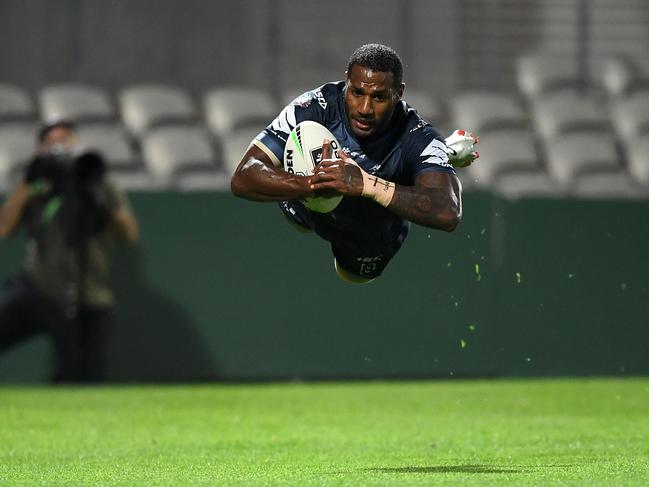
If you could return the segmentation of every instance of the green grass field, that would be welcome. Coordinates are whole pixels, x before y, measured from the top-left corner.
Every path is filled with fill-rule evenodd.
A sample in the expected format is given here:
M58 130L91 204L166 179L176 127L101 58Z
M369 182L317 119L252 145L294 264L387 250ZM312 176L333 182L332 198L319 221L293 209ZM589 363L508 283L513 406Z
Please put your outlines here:
M649 485L649 379L601 380L560 380L388 382L246 385L142 386L86 388L0 388L0 485L139 485L354 485L572 485L595 486Z

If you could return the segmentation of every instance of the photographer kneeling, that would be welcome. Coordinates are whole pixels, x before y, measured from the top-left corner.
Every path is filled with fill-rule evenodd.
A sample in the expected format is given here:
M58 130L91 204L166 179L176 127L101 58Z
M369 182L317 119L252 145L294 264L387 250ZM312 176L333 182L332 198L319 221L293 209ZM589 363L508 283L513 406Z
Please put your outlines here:
M71 382L99 381L105 378L105 346L114 318L113 297L109 284L110 245L115 237L133 244L138 239L138 225L126 199L106 178L107 167L101 155L95 152L76 153L75 125L69 121L59 121L44 125L38 134L38 152L26 169L23 180L5 202L0 211L0 237L7 238L22 224L28 236L24 272L9 279L0 301L0 352L24 339L39 333L48 334L52 339L57 359L54 381Z

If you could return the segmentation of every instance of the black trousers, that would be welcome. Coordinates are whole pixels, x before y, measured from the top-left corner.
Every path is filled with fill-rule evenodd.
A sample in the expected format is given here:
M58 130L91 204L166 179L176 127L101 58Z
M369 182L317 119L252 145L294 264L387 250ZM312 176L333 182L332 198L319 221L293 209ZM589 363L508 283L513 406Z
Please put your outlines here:
M106 351L107 341L114 322L114 313L112 308L100 307L82 307L73 319L65 315L63 307L42 295L26 277L20 276L9 279L0 300L0 353L14 345L24 340L39 334L45 334L51 339L56 355L56 363L52 378L56 382L98 382L106 379Z

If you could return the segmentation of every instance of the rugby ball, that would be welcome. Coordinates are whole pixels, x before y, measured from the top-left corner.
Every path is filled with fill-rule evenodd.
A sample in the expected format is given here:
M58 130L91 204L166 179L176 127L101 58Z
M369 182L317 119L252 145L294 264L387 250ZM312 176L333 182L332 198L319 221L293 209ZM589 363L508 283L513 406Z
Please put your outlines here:
M315 167L321 160L324 140L331 140L332 156L339 157L340 145L331 132L321 124L311 121L302 121L292 130L287 141L284 152L284 168L287 172L304 176L312 175ZM342 199L341 195L331 197L308 197L300 200L307 208L315 212L327 213L336 208Z

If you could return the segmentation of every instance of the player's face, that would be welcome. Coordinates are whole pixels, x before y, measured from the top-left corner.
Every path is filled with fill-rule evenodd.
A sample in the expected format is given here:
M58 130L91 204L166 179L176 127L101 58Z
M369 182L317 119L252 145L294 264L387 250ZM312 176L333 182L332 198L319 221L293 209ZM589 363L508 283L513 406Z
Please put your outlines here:
M359 65L353 65L347 76L345 99L346 110L350 126L355 136L359 138L366 138L379 135L385 130L391 119L397 104L400 100L403 93L404 86L402 82L398 87L394 87L394 77L392 72L375 71Z
M68 128L64 127L55 127L49 131L40 146L40 152L49 152L56 148L68 151L72 149L76 143L76 139L75 132Z

